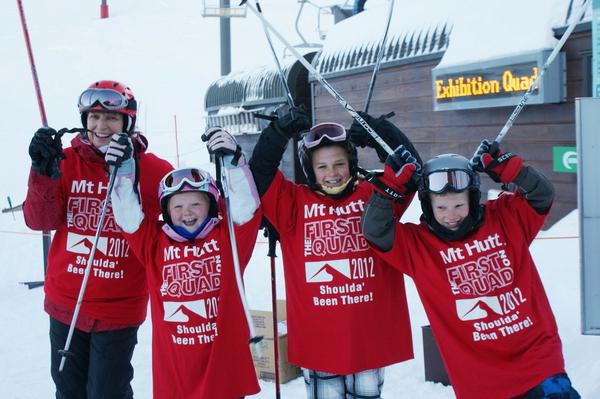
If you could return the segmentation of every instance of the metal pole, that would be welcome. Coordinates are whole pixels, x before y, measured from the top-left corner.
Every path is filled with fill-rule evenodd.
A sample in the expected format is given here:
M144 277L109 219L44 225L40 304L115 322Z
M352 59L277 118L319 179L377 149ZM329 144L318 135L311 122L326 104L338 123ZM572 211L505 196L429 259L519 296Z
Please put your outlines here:
M548 67L554 60L562 47L574 29L577 24L581 19L587 7L589 0L587 0L582 6L579 12L575 17L551 53L542 67L539 74L531 84L528 89L524 94L502 129L495 139L495 143L500 143L506 135L516 119L524 107L530 96L541 80L541 79Z
M174 121L175 135L176 149L177 167L178 169L180 166L180 159L178 141L178 135L177 122L176 115L174 115Z
M105 19L109 17L109 11L107 3L107 0L102 0L101 5L101 16L100 14L101 19Z
M279 356L278 327L277 303L276 276L276 266L275 262L276 254L276 246L278 238L278 235L273 227L269 224L265 228L267 232L268 242L269 247L268 254L270 259L271 277L272 311L274 350L274 361L275 383L275 394L276 399L281 399L280 389Z
M102 208L93 244L88 257L85 271L78 297L70 325L70 327L64 349L59 351L59 353L62 357L59 367L59 372L62 372L66 361L66 357L69 353L70 345L83 299L90 273L93 266L93 262L97 246L104 221L108 204L110 200L110 196L113 188L117 172L118 167L112 167L109 180L106 197Z
M33 80L36 93L41 120L44 127L48 126L42 95L39 82L36 68L31 45L27 26L23 6L21 0L17 0L24 36L28 53L29 61ZM51 242L51 236L50 231L44 230L42 233L44 276L46 275L49 249Z
M358 113L322 76L294 47L290 45L280 33L266 20L262 14L258 12L254 6L249 2L245 2L246 6L253 12L286 47L296 58L321 84L336 100L377 142L386 152L391 155L395 152L392 149Z
M394 0L390 0L390 5L386 25L378 54L377 60L372 74L370 84L368 90L367 97L364 109L364 113L368 113L369 108L373 92L376 79L385 50L386 41L389 29L391 18L393 12L394 4Z
M230 23L230 18L221 16L220 19L220 26L221 64L221 75L223 76L229 74L231 71L231 46ZM230 8L230 0L220 0L220 8Z
M263 26L264 31L275 63L282 83L286 92L286 97L289 107L292 108L295 106L287 80L275 51L270 34L268 28L263 21L261 21ZM256 7L261 14L263 13L258 0L255 0Z
M593 82L592 93L592 97L600 97L600 0L593 0L592 5L592 54L593 74L592 78Z
M223 193L229 238L231 247L237 288L243 308L250 334L250 338L249 342L255 344L256 353L260 357L261 350L259 343L263 337L256 335L256 331L251 317L244 289L243 279L240 266L235 232L234 228L232 210L227 177L227 173L223 158L219 156L217 160L219 166L217 174L219 184Z

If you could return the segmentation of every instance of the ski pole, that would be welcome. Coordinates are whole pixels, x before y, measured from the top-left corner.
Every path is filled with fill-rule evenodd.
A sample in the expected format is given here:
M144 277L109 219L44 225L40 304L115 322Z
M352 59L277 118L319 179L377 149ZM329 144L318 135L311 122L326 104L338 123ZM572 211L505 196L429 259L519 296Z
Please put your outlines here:
M226 169L224 164L224 160L222 156L217 156L217 161L218 169L217 173L218 177L218 182L223 193L229 237L232 253L236 283L247 323L249 328L250 336L249 342L255 344L256 353L260 358L260 348L259 343L263 337L256 335L255 327L250 314L245 293L239 260L237 245L231 210L232 210L229 194Z
M269 31L267 27L264 22L262 24L274 61L277 67L280 78L286 92L286 97L288 104L291 110L295 106L293 98L288 84L282 68L278 58L275 51ZM255 0L256 7L258 11L262 14L262 10L258 0Z
M90 251L87 262L75 309L73 315L70 326L64 349L57 352L62 356L59 368L59 372L62 372L65 364L66 358L69 353L70 345L83 299L93 262L99 238L106 213L107 207L114 184L118 167L112 167L111 169L108 187L106 197L102 208L95 235L93 245Z
M45 110L37 73L28 31L23 5L21 0L17 0L24 37L27 49L34 86L36 93L41 120L44 127L48 126ZM50 235L50 231L45 230L42 232L43 248L44 277L46 275L48 256L51 240Z
M264 219L266 223L265 230L268 240L269 246L268 255L270 259L271 277L272 308L273 310L272 316L273 324L274 350L275 389L276 399L280 399L280 384L279 361L278 334L278 328L276 284L276 267L275 263L276 253L276 246L278 239L278 234L272 225Z
M569 26L543 65L536 79L532 82L503 127L495 139L495 143L500 143L506 135L523 108L549 66L554 60L562 47L574 29L576 24L579 22L585 11L590 0L585 0L585 1L578 13Z
M7 196L8 206L9 204L9 208L11 211L11 215L12 213L13 220L16 220L14 213L14 209L12 204L11 197L9 196Z
M358 113L322 76L294 47L290 45L280 33L266 20L262 14L257 11L255 7L245 0L243 0L240 5L245 4L258 18L262 20L264 25L285 45L296 58L323 86L335 99L373 138L389 155L393 154L393 150L391 148L368 124Z
M373 92L376 79L385 50L385 46L389 29L391 18L393 12L394 4L395 0L390 0L390 5L386 25L378 54L377 60L372 74L371 79L368 90L367 97L364 109L364 112L367 113L369 108Z

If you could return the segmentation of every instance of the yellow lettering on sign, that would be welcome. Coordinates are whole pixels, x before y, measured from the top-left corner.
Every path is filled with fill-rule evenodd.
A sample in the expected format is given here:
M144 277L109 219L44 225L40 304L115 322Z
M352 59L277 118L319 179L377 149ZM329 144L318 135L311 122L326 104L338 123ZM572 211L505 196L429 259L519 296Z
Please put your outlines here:
M450 99L455 98L464 98L505 93L512 93L522 91L526 91L538 76L538 67L532 67L532 76L522 76L516 75L510 70L505 70L502 74L502 81L491 79L487 80L482 76L474 76L470 77L460 76L456 76L446 79L440 79L435 81L435 96L436 100Z
M530 76L514 76L510 70L505 71L502 76L503 88L504 92L522 91L526 91L536 79L538 75L538 68L533 66L533 74Z

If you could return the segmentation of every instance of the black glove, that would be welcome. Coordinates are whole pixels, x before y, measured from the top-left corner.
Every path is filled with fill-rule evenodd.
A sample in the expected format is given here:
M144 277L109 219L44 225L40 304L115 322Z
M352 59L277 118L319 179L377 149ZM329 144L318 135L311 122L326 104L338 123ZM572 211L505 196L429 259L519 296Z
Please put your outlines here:
M61 135L57 134L56 130L49 127L42 127L36 131L31 141L29 148L29 152L32 162L32 169L36 172L54 179L58 179L61 175L59 167L60 161L65 158L62 147Z
M127 133L119 133L112 136L109 146L105 155L105 161L107 165L119 167L123 164L122 163L128 160L132 157L133 150L133 146L131 141Z
M353 122L349 129L347 129L347 134L350 141L356 146L363 148L367 146L375 148L376 142L370 134L354 119ZM375 118L368 114L358 110L358 113L365 121L371 127L377 132L378 127L385 118L384 116L380 116L379 118Z
M357 112L367 123L378 134L380 138L392 148L402 144L406 145L408 150L412 152L417 159L420 164L420 157L404 133L393 124L388 119L394 116L394 112L374 118L370 115L363 112ZM367 146L375 149L381 162L385 162L387 158L388 154L384 148L355 120L347 131L347 134L351 142L356 146L363 147Z
M300 133L311 128L311 121L307 112L301 107L293 107L291 108L287 105L282 105L276 111L276 119L272 121L272 125L279 133L288 138L296 138L300 137Z

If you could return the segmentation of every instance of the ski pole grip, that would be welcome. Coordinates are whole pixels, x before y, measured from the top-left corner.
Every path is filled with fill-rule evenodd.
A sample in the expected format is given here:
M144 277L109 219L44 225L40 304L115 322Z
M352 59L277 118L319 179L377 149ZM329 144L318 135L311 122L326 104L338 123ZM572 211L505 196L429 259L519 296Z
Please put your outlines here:
M267 227L269 248L268 252L268 256L273 258L276 257L276 245L278 240L276 231L271 227Z

